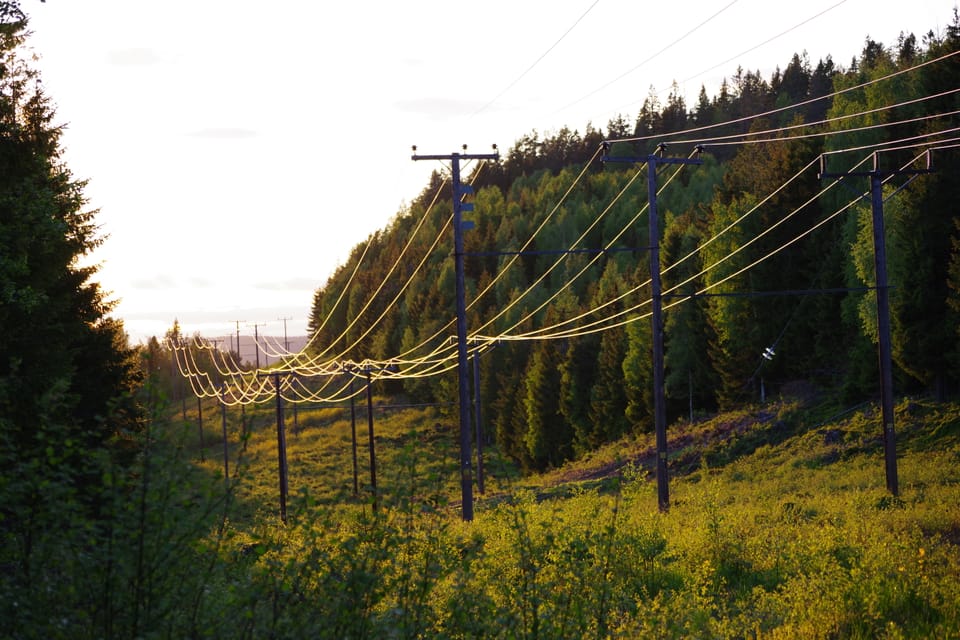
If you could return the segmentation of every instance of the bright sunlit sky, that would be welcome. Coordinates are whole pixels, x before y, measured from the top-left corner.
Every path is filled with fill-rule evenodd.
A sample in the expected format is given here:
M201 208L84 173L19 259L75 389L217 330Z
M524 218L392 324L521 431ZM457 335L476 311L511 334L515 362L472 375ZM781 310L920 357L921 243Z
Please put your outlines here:
M439 162L410 160L412 143L423 154L448 154L468 143L470 152L487 153L495 142L503 153L532 130L548 135L566 125L582 133L589 122L602 131L618 113L633 121L652 85L664 102L674 79L691 109L703 84L711 98L739 66L769 76L795 53L807 52L812 66L827 55L846 68L868 37L894 47L900 32L943 32L952 19L955 0L812 0L788 3L765 0L646 2L635 0L487 0L483 2L356 0L336 2L220 0L47 0L24 0L42 80L67 131L62 139L66 163L76 178L89 181L85 192L106 240L92 257L102 265L96 278L114 301L133 343L164 334L177 318L185 332L214 336L241 332L282 335L284 317L290 336L304 334L313 294L358 243L383 226L423 189Z

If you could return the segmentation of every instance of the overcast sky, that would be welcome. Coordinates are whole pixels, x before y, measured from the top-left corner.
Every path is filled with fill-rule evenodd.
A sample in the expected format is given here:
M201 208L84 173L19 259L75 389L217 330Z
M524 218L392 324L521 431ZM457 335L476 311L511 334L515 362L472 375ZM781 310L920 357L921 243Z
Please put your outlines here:
M818 0L784 3L767 0L688 0L682 3L627 0L487 0L481 3L432 0L327 2L222 0L47 0L24 0L44 86L57 107L57 121L66 125L65 160L76 178L90 181L85 191L107 241L93 256L102 265L97 279L118 303L116 311L134 342L165 333L177 318L186 332L213 336L242 331L282 335L284 317L289 335L304 334L313 294L360 240L382 227L423 189L438 163L410 160L412 143L423 153L488 152L493 142L505 153L520 137L535 130L547 135L565 125L582 132L588 123L601 130L619 113L633 121L652 85L664 101L674 80L692 107L702 84L710 95L741 66L769 78L775 66L785 68L793 53L807 53L813 65L828 55L844 67L860 52L867 36L893 47L900 32L942 32L952 19L954 0Z

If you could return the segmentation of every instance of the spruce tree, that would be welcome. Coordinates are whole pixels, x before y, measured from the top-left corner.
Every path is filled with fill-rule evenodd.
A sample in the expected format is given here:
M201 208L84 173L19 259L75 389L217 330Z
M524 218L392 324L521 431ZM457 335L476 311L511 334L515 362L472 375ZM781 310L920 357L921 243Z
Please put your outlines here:
M93 215L83 195L84 182L75 180L62 161L59 143L61 128L53 124L53 107L24 56L27 20L17 2L0 2L0 336L0 520L0 637L57 637L65 598L76 598L87 571L97 563L98 534L113 527L108 515L117 498L112 478L131 469L142 418L135 394L139 384L139 366L134 351L128 347L121 322L108 316L112 304L93 280L97 268L81 266L80 260L100 243Z
M107 315L112 307L97 283L90 280L97 267L81 266L79 260L101 243L94 220L95 212L86 208L84 182L75 180L62 161L59 143L62 128L53 124L54 112L36 73L23 61L27 19L16 2L0 3L0 223L0 329L5 337L0 348L0 406L20 447L36 445L43 428L54 424L70 428L70 440L87 447L98 447L122 431L137 427L137 414L129 398L136 385L134 353L128 347L121 323Z

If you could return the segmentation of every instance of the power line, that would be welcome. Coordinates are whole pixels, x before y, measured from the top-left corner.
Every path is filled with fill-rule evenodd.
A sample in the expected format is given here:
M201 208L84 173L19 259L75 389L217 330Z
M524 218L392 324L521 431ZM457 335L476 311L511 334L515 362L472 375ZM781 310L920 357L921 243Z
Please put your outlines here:
M723 61L682 81L683 84L706 74L742 56L770 43L820 17L846 3L848 0L840 0L840 1L823 10L796 24L786 30Z
M797 129L807 129L823 125L832 124L846 120L915 104L929 100L940 98L960 92L960 88L942 92L938 94L908 100L851 114L846 114L809 123L802 123L773 128L762 131L752 131L708 138L696 138L676 140L670 140L670 144L687 143L709 144L711 146L718 146L728 140L740 141L729 144L749 143L745 138L750 138ZM779 141L801 139L808 137L825 136L829 134L843 133L912 122L917 120L911 120L883 123L855 129L847 129L824 133L782 138L769 138L761 141ZM932 114L927 118L958 113L954 111L947 114ZM683 131L677 135L683 135Z
M825 95L811 98L789 105L772 109L759 113L740 117L708 125L699 126L681 131L645 136L637 136L620 139L619 142L634 142L659 140L673 136L702 132L745 122L792 110L868 87L946 60L960 54L960 49L932 59L921 62L905 69L900 69L879 78L872 79Z
M932 144L929 140L932 136L943 135L956 130L950 129L937 132L925 134L924 135L898 141L892 141L881 143L878 145L870 145L865 148L878 148L880 145L889 149L894 147L890 145L901 143L905 140L928 140L928 144ZM203 378L199 373L189 372L191 387L195 389L202 389L210 383L209 377L205 373ZM428 365L429 369L436 372L443 364L449 360L447 358L431 361L429 356L420 359L409 361L412 363L417 363L420 365ZM545 220L544 222L531 237L526 246L530 245L529 244L539 231L545 227L547 221ZM939 94L936 96L929 96L922 98L918 98L916 101L928 99L951 93L953 92L944 92L944 94ZM942 57L923 63L926 64L930 64L950 56L942 56ZM936 143L944 147L944 143L951 142L953 140L937 140ZM867 113L875 112L879 109L875 109L862 112L858 115L863 115ZM571 187L572 188L579 181L583 174L581 174ZM318 368L314 367L314 370L318 371L322 374L323 367ZM901 72L894 73L884 77L889 78L900 73ZM907 103L899 103L899 105L892 105L888 108L893 108ZM501 277L505 270L500 270L497 277ZM518 303L522 296L514 300L513 304ZM910 68L915 69L925 65L923 64ZM219 370L220 368L215 359L214 364ZM861 86L874 83L874 80L869 83L864 83ZM559 208L560 202L554 209L555 212ZM666 271L676 265L672 265L665 270ZM341 300L345 291L341 291ZM861 149L866 147L859 147L855 149ZM190 359L192 362L192 354L190 354ZM569 194L569 189L564 198ZM489 291L489 288L484 290L484 292ZM851 149L846 149L842 151L848 151ZM369 248L368 244L365 250ZM312 361L315 363L318 361L314 360ZM473 301L473 305L477 300ZM187 363L186 359L183 363ZM876 80L879 81L885 78ZM192 363L195 367L195 362ZM698 250L703 248L701 246ZM513 264L512 260L510 264ZM562 204L563 199L561 199Z
M561 36L523 72L491 100L471 114L472 118L487 109L512 88L540 63L553 49L563 41L566 37L590 12L601 0L595 0Z
M555 113L561 112L582 102L636 71L658 57L690 36L724 12L739 0L733 0L692 29L688 31L678 38L641 62L603 85L580 98L564 106Z

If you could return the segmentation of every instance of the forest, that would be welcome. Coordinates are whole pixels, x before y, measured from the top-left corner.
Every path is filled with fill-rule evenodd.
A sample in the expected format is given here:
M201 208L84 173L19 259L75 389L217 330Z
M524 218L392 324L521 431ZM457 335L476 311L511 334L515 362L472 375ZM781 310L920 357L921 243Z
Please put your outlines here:
M477 164L465 180L474 187L472 229L463 233L468 339L492 348L479 349L482 402L499 447L526 469L544 471L629 433L652 430L650 287L648 247L659 241L664 300L665 386L671 420L789 393L821 393L850 405L878 396L877 331L869 171L882 170L893 357L897 389L902 393L930 393L941 399L956 391L960 273L954 131L958 104L957 21L943 35L902 35L893 47L867 39L860 56L847 66L796 54L769 78L739 68L715 97L703 91L689 108L675 87L663 105L652 90L637 117L618 116L602 132L592 127L528 134L516 142L498 163ZM403 363L412 374L389 384L416 402L453 402L456 390L451 376L420 377L429 359L448 356L454 306L454 261L450 258L450 178L437 171L429 185L387 227L370 235L314 294L310 321L312 357ZM663 237L648 239L646 169L639 161L654 153L701 160L699 165L659 165L657 206Z
M604 127L527 133L497 161L471 164L462 178L471 185L463 254L467 333L487 428L488 485L475 522L460 522L452 428L458 391L454 360L455 267L451 247L452 177L440 170L388 224L360 243L312 297L309 347L271 370L256 371L180 328L132 346L86 258L103 240L84 187L65 164L54 103L30 63L28 17L17 0L0 1L0 604L0 636L13 638L326 637L334 638L951 637L960 632L960 516L957 511L960 451L960 242L955 125L960 113L960 15L943 33L903 34L893 46L866 38L861 54L847 64L798 53L770 76L737 68L718 93L687 105L675 86L663 105L651 90L638 114L616 116ZM878 483L878 330L871 180L881 175L903 492L890 494ZM669 510L659 508L651 490L654 427L650 255L657 246L661 267L665 380L675 498ZM290 429L290 484L280 463L281 514L276 513L277 447L283 433L281 390L286 400L305 400ZM358 482L356 422L360 372L367 378L370 476ZM648 166L655 159L660 237L649 237ZM380 494L373 471L374 443L382 457Z

